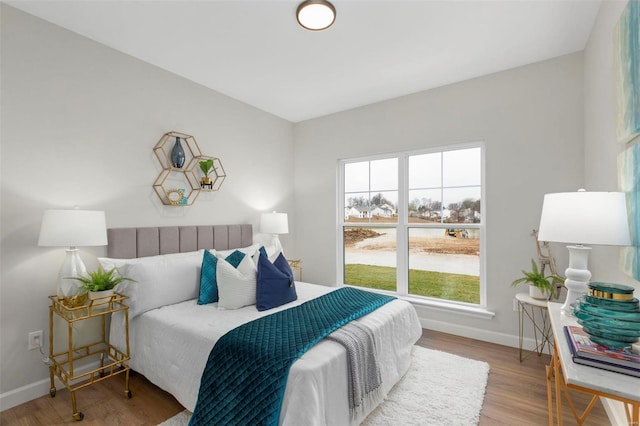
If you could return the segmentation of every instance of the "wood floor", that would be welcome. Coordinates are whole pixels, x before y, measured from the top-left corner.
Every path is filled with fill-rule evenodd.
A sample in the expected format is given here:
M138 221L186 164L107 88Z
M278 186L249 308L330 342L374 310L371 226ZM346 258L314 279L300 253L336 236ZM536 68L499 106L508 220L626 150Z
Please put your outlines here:
M418 345L456 354L465 357L488 362L490 366L490 373L479 425L548 425L545 366L549 361L549 355L531 355L520 364L517 349L436 332L424 330ZM184 410L170 395L160 390L140 375L131 375L130 386L133 396L130 400L124 397L124 381L123 374L76 392L78 408L86 416L80 425L155 425ZM65 389L59 389L55 398L45 396L0 413L0 425L48 425L77 423L71 417L70 393ZM602 406L599 401L584 425L602 426L610 424ZM588 399L575 392L577 407L584 407ZM567 407L564 411L565 424L575 424Z

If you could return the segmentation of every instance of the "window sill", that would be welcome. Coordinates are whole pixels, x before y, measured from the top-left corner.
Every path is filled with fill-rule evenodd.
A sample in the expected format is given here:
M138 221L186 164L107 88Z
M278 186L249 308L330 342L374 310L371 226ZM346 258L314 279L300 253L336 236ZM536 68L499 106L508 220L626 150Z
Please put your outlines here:
M464 305L450 302L406 296L398 296L399 299L405 300L417 306L421 306L446 312L464 315L487 320L493 319L496 313L486 310L485 308L473 306Z
M446 312L464 315L484 319L491 320L495 315L495 313L478 306L474 306L457 303L419 297L409 296L402 296L389 291L343 284L343 286L347 286L357 288L363 290L397 297L399 299L407 301L413 305L426 307L439 310Z

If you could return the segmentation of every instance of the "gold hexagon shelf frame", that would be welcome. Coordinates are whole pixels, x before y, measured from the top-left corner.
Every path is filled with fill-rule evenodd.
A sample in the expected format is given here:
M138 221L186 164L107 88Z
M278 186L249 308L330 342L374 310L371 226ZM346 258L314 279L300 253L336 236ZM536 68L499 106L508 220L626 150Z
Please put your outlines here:
M200 186L202 191L218 191L226 177L226 173L219 158L206 155L201 155L193 158L187 167L195 175L197 169L198 171L197 175L203 178L204 174L199 171L199 162L204 160L213 159L213 170L209 176L212 180L210 188L202 182Z
M188 167L177 168L172 165L171 160L171 150L174 146L170 142L174 142L175 138L180 137L184 142L186 146L185 155L185 163L190 164L194 157L201 156L202 153L194 137L194 136L179 132L172 131L164 134L155 146L153 150L163 170L167 170L169 169L179 171L188 170ZM168 144L170 148L166 148Z
M196 200L200 192L200 186L198 180L193 173L188 171L182 172L176 172L170 169L161 171L153 185L154 190L158 196L165 205L179 206L190 205ZM181 193L182 195L176 199L174 194ZM182 183L175 183L180 180Z
M154 182L153 189L163 204L174 206L187 206L193 204L201 191L217 191L226 177L225 172L220 159L202 154L194 136L180 132L170 131L162 136L153 149L155 155L163 169ZM185 157L186 167L178 168L173 166L169 147L173 147L172 143L177 137L181 138L186 146ZM212 159L214 163L214 169L211 176L212 182L210 189L203 189L201 181L196 174L196 170L199 166L199 161ZM182 183L174 183L178 180L182 180Z

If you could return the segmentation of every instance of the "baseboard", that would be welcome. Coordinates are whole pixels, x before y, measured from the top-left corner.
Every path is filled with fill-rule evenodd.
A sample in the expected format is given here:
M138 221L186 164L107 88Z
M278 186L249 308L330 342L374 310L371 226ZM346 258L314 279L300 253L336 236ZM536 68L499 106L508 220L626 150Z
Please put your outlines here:
M0 412L40 397L49 393L50 387L50 379L46 379L33 383L29 384L13 390L0 394Z
M468 327L430 319L420 318L420 323L423 328L445 333L451 334L506 346L519 348L519 336L485 330L478 328ZM530 350L534 350L536 346L534 338L523 337L523 349Z
M0 412L32 400L49 394L50 390L50 377L42 380L35 382L13 390L0 394ZM78 375L99 368L99 363L97 361L75 369ZM56 390L66 388L56 376L55 381ZM71 381L73 385L81 381L82 380Z

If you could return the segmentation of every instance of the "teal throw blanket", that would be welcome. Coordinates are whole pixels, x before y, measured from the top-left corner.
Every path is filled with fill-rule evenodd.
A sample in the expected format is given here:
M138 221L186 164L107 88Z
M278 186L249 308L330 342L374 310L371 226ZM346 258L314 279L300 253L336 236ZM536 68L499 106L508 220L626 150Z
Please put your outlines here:
M235 328L220 338L210 353L201 381L197 403L188 425L277 425L290 366L315 344L334 331L349 322L371 312L395 298L352 288L345 287L299 305L258 319Z

